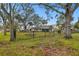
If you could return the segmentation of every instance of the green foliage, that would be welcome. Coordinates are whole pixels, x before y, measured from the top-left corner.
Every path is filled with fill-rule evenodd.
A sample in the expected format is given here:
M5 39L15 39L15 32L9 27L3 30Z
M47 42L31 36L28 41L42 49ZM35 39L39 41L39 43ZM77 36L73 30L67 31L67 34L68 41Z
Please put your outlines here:
M65 17L62 15L60 15L57 19L57 25L61 25L64 24L65 21Z
M77 22L76 23L74 27L78 29L79 29L79 21Z

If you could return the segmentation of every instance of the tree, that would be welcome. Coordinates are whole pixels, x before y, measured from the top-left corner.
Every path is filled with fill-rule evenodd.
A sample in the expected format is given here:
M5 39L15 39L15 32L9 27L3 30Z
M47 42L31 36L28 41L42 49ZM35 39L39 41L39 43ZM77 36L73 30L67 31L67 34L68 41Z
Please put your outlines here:
M1 4L1 9L5 14L7 19L8 19L10 27L10 41L14 41L16 38L16 33L15 35L16 32L14 24L14 18L15 20L14 13L14 9L16 11L17 8L14 8L18 5L14 4L8 3L6 4ZM5 8L6 5L7 8Z
M71 34L71 24L70 24L72 20L72 16L76 9L78 8L79 4L70 3L62 4L58 4L60 3L56 4L40 4L43 5L45 7L46 7L51 10L48 11L54 10L52 11L56 11L56 12L65 16L65 19L64 26L65 24L64 29L64 37L67 38L71 38L72 37ZM64 12L60 11L58 10L63 9L66 11ZM60 8L61 9L59 9L59 8Z
M7 16L3 10L1 8L2 3L1 5L0 3L0 15L1 19L3 22L3 34L6 35L6 31L7 27L6 29L6 25L7 21L6 23L7 19L6 16ZM7 10L6 4L3 4L4 8L6 8Z
M64 24L65 20L65 17L63 15L59 15L61 16L57 17L57 25L61 25Z
M42 23L43 25L48 23L47 20L42 20Z
M34 14L29 21L32 21L34 25L38 26L42 24L47 24L47 20L44 20L43 17L38 16L40 15Z
M6 35L6 19L3 13L0 11L1 14L0 15L3 21L3 30L4 30L3 34Z
M26 31L27 26L26 23L30 20L34 13L34 11L31 5L32 4L21 4L22 9L23 13L20 14L21 19L19 20L22 22L24 27L24 31Z
M77 29L79 29L79 19L78 22L75 23L74 27Z
M58 29L59 27L58 33L61 33L62 31L64 26L65 18L63 15L59 15L61 16L57 17L57 23Z

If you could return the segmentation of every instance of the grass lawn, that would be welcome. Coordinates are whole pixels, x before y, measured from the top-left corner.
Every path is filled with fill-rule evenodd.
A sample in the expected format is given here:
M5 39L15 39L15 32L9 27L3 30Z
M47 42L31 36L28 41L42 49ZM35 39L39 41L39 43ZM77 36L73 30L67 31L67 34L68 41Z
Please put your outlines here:
M15 41L11 42L9 41L10 39L9 35L10 35L8 32L6 36L1 35L3 34L1 32L0 35L0 55L3 56L35 56L33 55L40 56L46 56L44 55L48 56L48 55L52 56L57 55L58 56L63 55L61 56L65 55L63 56L70 55L79 56L79 33L74 33L72 34L73 38L71 39L64 39L62 34L52 33L53 32L49 33L47 31L46 36L44 32L35 32L35 34L34 39L31 33L19 32L17 32L17 37Z

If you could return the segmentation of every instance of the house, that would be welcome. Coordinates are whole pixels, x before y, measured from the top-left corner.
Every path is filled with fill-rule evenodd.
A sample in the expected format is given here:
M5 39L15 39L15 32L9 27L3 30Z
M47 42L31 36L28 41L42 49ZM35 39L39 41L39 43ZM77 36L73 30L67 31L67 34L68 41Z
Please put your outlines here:
M55 28L51 25L41 25L37 26L33 26L32 25L31 30L38 31L48 32L52 32L54 29Z
M53 32L54 31L54 27L55 26L46 24L36 25L28 25L30 24L26 25L26 31L38 31L49 32ZM23 31L24 29L24 27L22 23L20 23L19 26L19 31Z
M41 31L45 32L49 32L52 31L53 27L50 25L44 25L40 26Z

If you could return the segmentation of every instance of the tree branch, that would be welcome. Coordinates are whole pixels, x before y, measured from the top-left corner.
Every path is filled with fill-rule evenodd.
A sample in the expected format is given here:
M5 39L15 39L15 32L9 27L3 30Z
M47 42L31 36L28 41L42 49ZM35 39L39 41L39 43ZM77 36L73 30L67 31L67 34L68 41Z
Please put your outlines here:
M9 14L4 7L2 3L1 6L1 8L8 16Z
M57 12L58 13L63 14L61 15L66 15L64 13L59 11L52 6L51 6L47 4L40 4L43 5Z

